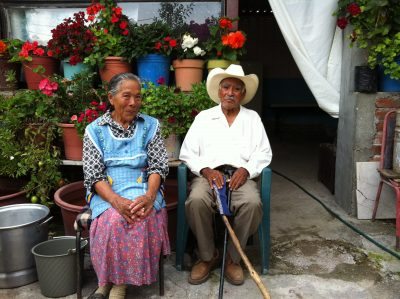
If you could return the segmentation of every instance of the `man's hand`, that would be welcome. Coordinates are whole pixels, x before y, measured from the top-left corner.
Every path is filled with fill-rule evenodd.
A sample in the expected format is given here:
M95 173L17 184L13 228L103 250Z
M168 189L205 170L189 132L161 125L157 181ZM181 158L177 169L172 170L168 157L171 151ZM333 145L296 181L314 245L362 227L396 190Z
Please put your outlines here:
M219 189L223 187L224 181L223 174L217 170L212 169L208 167L201 169L201 172L200 172L203 177L206 178L209 183L211 189L213 189L213 183L215 183L218 188Z
M232 190L236 190L242 186L246 181L249 175L249 173L245 168L241 167L236 170L232 176L229 183L229 188Z

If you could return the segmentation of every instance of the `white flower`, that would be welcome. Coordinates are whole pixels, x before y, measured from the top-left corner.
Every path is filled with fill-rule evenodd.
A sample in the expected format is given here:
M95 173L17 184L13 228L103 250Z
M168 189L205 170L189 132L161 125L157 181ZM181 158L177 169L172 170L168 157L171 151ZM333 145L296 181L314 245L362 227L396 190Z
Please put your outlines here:
M10 156L10 160L14 160L14 156Z
M184 49L189 48L193 48L198 42L198 38L193 38L189 35L191 34L186 34L183 36L182 47Z
M200 47L197 46L193 48L193 51L196 56L203 56L207 53L205 51L200 48Z

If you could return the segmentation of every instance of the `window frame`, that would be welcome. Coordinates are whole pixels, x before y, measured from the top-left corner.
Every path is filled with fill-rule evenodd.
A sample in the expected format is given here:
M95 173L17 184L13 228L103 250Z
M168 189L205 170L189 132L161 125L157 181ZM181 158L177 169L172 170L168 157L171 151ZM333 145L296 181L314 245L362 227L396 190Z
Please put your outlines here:
M16 8L20 7L24 8L47 7L61 8L76 7L83 8L88 6L87 1L83 0L19 0L17 4L15 0L3 0L0 4L0 38L6 38L10 36L10 22L9 17L7 12L7 8ZM181 0L178 2L220 2L222 7L221 8L222 14L235 19L239 14L239 0L199 0L195 1ZM118 0L117 2L121 3L148 2L162 2L164 1L144 0Z

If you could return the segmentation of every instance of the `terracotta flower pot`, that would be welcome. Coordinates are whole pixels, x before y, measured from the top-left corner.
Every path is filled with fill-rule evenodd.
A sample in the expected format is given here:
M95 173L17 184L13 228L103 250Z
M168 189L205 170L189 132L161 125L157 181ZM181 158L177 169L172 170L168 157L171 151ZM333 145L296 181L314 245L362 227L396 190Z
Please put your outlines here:
M68 184L60 188L55 192L54 196L54 200L57 206L61 207L61 211L63 220L65 235L75 235L75 231L73 226L77 215L81 212L83 208L86 204L85 197L85 189L82 181L72 183ZM87 236L87 232L83 233Z
M9 70L15 72L15 76L17 81L20 75L21 64L17 63L12 63L8 62L8 58L4 57L0 57L0 91L4 91L15 90L17 89L17 83L18 82L11 83L6 81Z
M63 138L65 158L68 160L82 161L83 143L83 142L79 135L78 134L77 130L74 125L75 124L67 124L59 123L58 126L62 128L63 132Z
M173 61L173 67L175 71L175 80L176 86L180 88L182 92L183 91L192 91L192 85L201 82L203 77L204 60L194 59L178 59Z
M23 204L30 203L26 197L26 191L21 191L23 186L25 185L26 181L20 179L5 177L0 177L0 207L8 205L17 204Z
M83 181L79 181L63 186L57 190L54 195L54 201L61 209L63 219L65 234L68 235L75 235L73 225L77 215L81 212L82 208L86 205L85 196L86 191L83 184ZM172 179L168 178L165 183L165 196L166 206L168 213L168 232L171 245L175 244L177 226L177 202L178 198L177 183L177 179Z
M39 84L41 80L56 73L58 73L59 69L59 61L51 57L47 57L33 56L31 61L23 62L23 68L25 76L25 79L27 83L28 89L38 89ZM44 68L44 72L40 72L38 73L34 72L34 70L41 66Z
M99 69L99 73L102 81L104 81L109 82L113 76L122 73L131 72L132 70L131 64L126 61L123 57L111 56L110 56L105 59L105 62L104 67Z

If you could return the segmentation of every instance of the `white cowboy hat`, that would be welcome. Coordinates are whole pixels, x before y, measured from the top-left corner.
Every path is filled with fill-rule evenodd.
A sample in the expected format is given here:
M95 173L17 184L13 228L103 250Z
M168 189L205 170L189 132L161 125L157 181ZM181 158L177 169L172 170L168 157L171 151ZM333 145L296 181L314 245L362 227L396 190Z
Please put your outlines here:
M240 65L232 64L225 70L221 68L216 68L210 71L208 75L206 85L207 91L211 99L218 104L220 103L220 99L218 95L219 85L222 80L228 78L236 78L242 81L245 85L246 93L240 104L244 105L252 100L257 90L259 82L257 75L253 74L245 75L243 69Z

